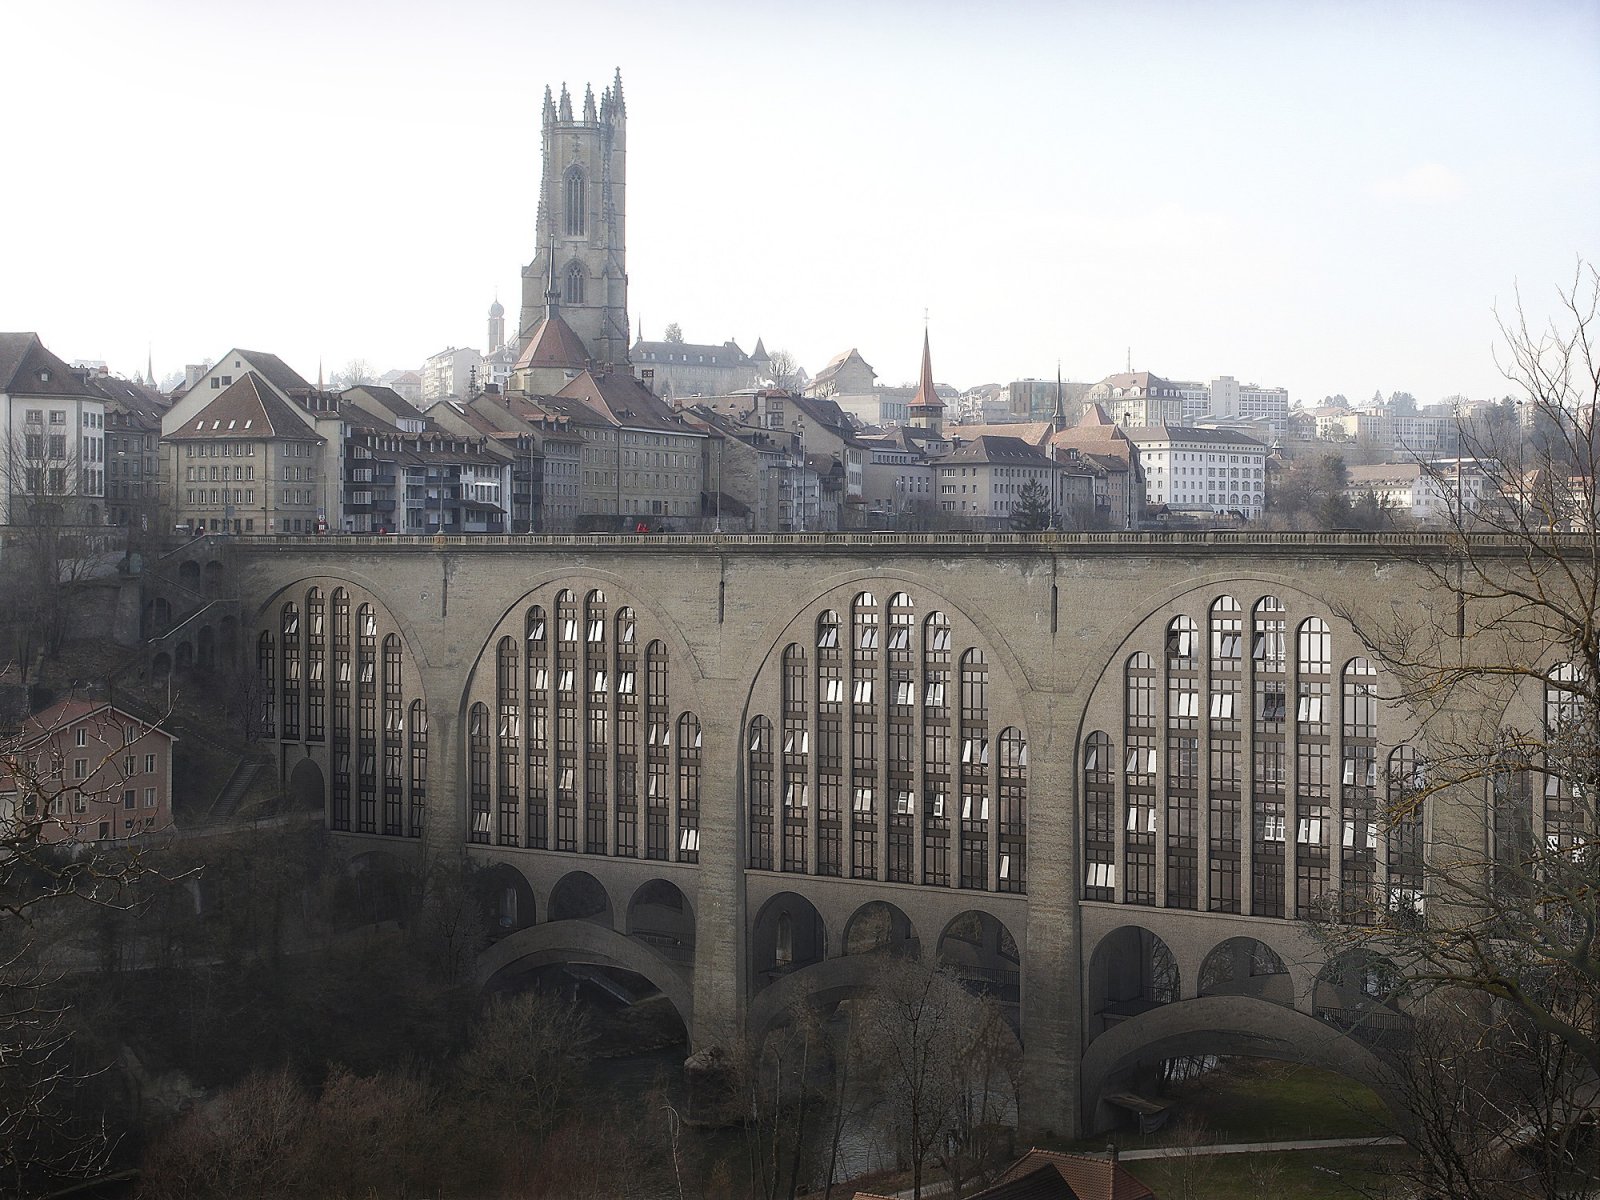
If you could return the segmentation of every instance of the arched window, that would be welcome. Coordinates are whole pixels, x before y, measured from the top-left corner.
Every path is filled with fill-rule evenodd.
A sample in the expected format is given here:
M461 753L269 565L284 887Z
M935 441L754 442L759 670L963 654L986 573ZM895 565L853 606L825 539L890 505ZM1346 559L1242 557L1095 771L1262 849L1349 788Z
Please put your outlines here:
M1410 746L1402 745L1391 752L1388 761L1386 819L1388 892L1387 903L1391 912L1403 915L1420 915L1423 908L1423 859L1422 844L1425 777L1423 764Z
M1377 719L1375 689L1376 669L1366 658L1356 657L1344 666L1341 680L1342 762L1340 789L1342 814L1339 895L1344 920L1364 924L1371 923L1375 915L1372 892L1375 882L1377 843Z
M1125 901L1134 904L1155 904L1155 871L1157 735L1156 712L1157 678L1153 659L1142 651L1129 656L1124 668L1124 736L1125 742L1124 781L1126 808L1124 851L1124 881Z
M619 608L614 620L615 664L614 690L616 699L614 760L615 768L615 835L614 852L617 856L632 858L638 856L638 817L639 693L637 628L634 610L625 606Z
M322 591L316 587L311 587L306 594L306 631L307 639L306 686L306 740L320 742L325 738L326 681L325 676L326 660L325 600Z
M886 772L887 793L883 805L887 823L885 875L890 882L915 883L916 806L915 801L917 683L914 654L915 613L910 597L901 591L890 596L887 647L888 666Z
M554 607L556 636L553 676L554 726L554 744L551 765L555 818L555 850L579 851L577 778L580 708L579 675L583 667L579 660L582 634L576 599L570 591L563 590L557 595Z
M1198 905L1199 747L1201 636L1198 624L1182 614L1171 621L1166 630L1167 707L1165 827L1166 853L1166 906L1195 909Z
M880 641L880 616L875 595L868 591L856 596L852 605L850 724L851 752L851 878L876 878L878 845L879 809L877 792L878 754L878 709L877 682Z
M408 724L409 740L410 792L409 836L421 838L425 821L427 786L427 713L423 702L419 698L411 703Z
M808 665L805 648L792 642L784 650L782 664L781 726L782 730L782 797L783 809L781 870L802 873L808 870L809 795L810 753L807 696Z
M936 609L923 624L923 804L923 884L947 887L950 881L950 842L954 808L952 780L952 741L954 734L951 707L955 698L951 690L952 630L946 615Z
M751 869L773 870L774 764L772 723L763 716L756 716L750 722L748 736L747 796L748 800L748 864Z
M402 658L401 643L397 634L391 633L384 637L382 667L382 694L384 733L382 746L383 833L397 837L403 834L403 811L402 750L404 742L404 713L402 691Z
M568 236L583 236L585 232L586 189L584 175L581 168L574 166L566 174L565 181L563 209L565 216L565 231Z
M815 871L822 876L842 874L842 853L845 781L846 691L840 617L836 611L826 610L817 620L816 751Z
M1295 867L1297 911L1307 916L1329 890L1332 824L1330 811L1331 777L1331 634L1327 623L1313 616L1300 623L1297 638L1296 766L1295 789L1297 804Z
M258 674L258 728L261 738L271 738L275 736L276 689L275 680L276 651L271 630L263 630L258 640L257 668Z
M1008 726L1000 735L998 742L997 832L998 842L997 890L1004 892L1025 892L1027 771L1028 750L1027 743L1020 730Z
M1583 839L1584 807L1577 797L1593 781L1583 777L1582 764L1591 759L1594 742L1594 726L1585 704L1580 673L1571 661L1555 665L1548 673L1544 691L1543 783L1545 844L1550 851L1568 852ZM1579 778L1572 779L1575 766L1579 767Z
M602 590L593 590L586 596L584 607L584 661L582 670L586 700L584 718L584 851L593 855L607 852L609 736L609 696L613 684L605 644L608 627L606 596Z
M668 650L663 642L656 640L649 642L645 652L646 674L646 858L664 860L669 858L670 805L669 754L671 738L668 710Z
M527 805L527 845L534 848L547 848L549 843L550 697L551 674L549 622L542 606L534 605L526 610L524 619L526 655L525 673L526 691L525 733L526 757L525 778Z
M375 611L370 604L363 604L357 612L356 733L356 827L359 832L378 833L377 812L377 644Z
M961 724L961 842L959 887L986 890L989 884L988 851L990 840L989 741L988 735L987 668L984 654L976 648L967 650L960 660Z
M489 709L480 701L471 707L468 719L469 842L487 845L491 840L490 757Z
M1210 606L1210 693L1208 703L1209 760L1210 776L1207 803L1209 811L1208 857L1209 911L1239 913L1241 904L1242 721L1246 713L1242 687L1242 663L1243 611L1237 599L1224 594Z
M1267 595L1258 601L1253 610L1251 651L1255 674L1253 787L1255 792L1252 825L1252 915L1280 917L1285 913L1286 827L1286 789L1288 780L1286 724L1287 702L1286 607L1278 597Z
M1093 731L1086 740L1083 753L1085 809L1085 900L1112 901L1115 897L1115 805L1113 745L1108 735L1101 731Z
M580 305L584 303L585 287L585 273L583 267L577 263L572 263L567 269L565 276L565 291L564 302L571 305Z
M282 738L289 740L298 740L300 736L300 707L301 671L299 611L296 605L291 602L284 605L281 613L282 651Z
M496 740L498 811L497 842L502 845L516 846L520 844L522 817L520 809L520 755L522 732L522 720L519 699L520 666L516 640L508 635L499 641L496 658L496 696L497 736Z
M702 731L697 717L690 711L679 716L676 751L678 779L678 861L694 863L698 861Z

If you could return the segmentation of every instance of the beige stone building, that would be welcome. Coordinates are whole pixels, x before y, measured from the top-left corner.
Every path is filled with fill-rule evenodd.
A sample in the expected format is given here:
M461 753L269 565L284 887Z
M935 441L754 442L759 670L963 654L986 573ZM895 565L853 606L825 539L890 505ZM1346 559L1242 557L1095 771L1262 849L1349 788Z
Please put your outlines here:
M319 511L328 512L323 457L340 452L315 432L308 418L275 391L265 379L248 369L202 405L192 407L180 426L170 427L163 440L166 477L170 480L174 521L196 531L246 533L316 533Z

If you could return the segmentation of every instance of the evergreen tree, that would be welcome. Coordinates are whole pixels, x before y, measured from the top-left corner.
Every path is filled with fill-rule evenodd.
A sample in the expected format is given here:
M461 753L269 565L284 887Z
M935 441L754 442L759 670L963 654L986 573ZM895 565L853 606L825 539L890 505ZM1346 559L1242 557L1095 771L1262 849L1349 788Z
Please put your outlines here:
M1054 514L1051 507L1047 490L1036 478L1032 478L1024 485L1013 508L1011 519L1011 527L1014 532L1039 532L1049 528Z

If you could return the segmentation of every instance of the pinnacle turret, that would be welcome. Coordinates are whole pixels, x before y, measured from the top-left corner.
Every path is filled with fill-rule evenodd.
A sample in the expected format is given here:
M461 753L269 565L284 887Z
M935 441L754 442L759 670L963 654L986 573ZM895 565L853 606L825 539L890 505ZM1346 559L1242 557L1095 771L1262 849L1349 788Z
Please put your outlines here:
M544 93L542 113L543 123L547 125L553 122L556 116L556 110L551 88L547 83Z
M583 118L586 123L596 123L597 117L595 99L591 85L586 84L586 91L583 112Z
M568 122L573 120L571 100L566 84L563 82L560 95L558 113L559 121Z
M623 93L623 88L619 66L616 70L614 80L610 91L619 116L625 116L626 108Z

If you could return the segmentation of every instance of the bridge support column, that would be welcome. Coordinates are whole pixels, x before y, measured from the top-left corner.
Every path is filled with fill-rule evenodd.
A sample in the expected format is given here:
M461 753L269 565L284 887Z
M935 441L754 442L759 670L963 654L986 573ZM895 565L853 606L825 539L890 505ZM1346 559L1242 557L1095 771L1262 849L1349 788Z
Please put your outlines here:
M420 672L426 696L428 725L427 798L422 839L425 861L463 853L466 840L466 785L460 721L461 687L459 672L425 669Z
M740 810L743 783L740 721L737 705L729 704L726 711L702 712L705 787L701 807L695 942L693 1027L689 1030L692 1052L716 1045L730 1050L743 1031L745 1011L744 981L747 940Z
M1019 1134L1024 1138L1042 1135L1073 1137L1080 1132L1080 1054L1082 1043L1081 957L1077 899L1077 839L1073 732L1068 726L1057 727L1045 705L1033 705L1028 715L1032 737L1029 794L1028 916L1023 953L1020 1023L1024 1065L1019 1102ZM1069 743L1060 749L1051 744L1062 738Z

